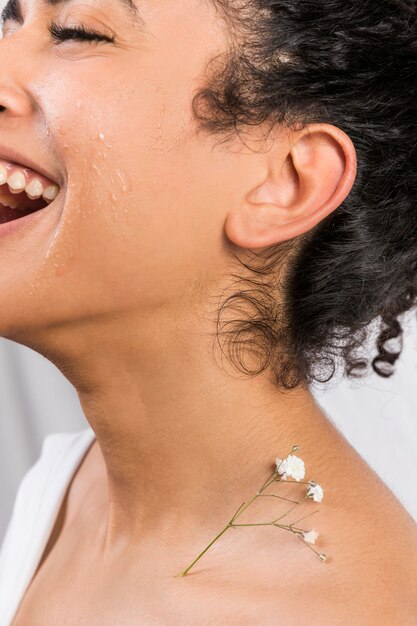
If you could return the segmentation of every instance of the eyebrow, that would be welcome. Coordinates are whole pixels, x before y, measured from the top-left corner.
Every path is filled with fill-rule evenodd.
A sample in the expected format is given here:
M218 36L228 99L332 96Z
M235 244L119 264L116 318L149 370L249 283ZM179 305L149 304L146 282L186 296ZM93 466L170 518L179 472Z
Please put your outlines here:
M20 0L9 0L8 2L2 11L0 17L1 22L3 23L7 20L15 21L21 24L23 23L23 15ZM133 0L118 0L119 4L121 4L124 9L127 10L134 22L140 21L137 8ZM53 7L70 3L72 0L43 0L43 4L48 7Z

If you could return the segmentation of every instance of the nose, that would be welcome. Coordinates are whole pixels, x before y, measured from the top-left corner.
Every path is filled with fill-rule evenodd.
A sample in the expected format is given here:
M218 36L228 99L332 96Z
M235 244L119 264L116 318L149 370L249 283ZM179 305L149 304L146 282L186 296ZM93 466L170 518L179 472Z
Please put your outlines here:
M17 38L17 34L12 37L0 38L0 121L6 118L18 118L26 116L33 112L33 102L30 94L25 88L25 76L28 76L29 66L27 55L24 50L24 43L22 40L18 46Z
M14 85L8 85L4 84L2 75L0 77L0 113L2 118L6 116L14 118L19 117L24 117L28 115L32 112L32 105L29 96L20 88ZM0 61L1 59L1 53L0 55Z

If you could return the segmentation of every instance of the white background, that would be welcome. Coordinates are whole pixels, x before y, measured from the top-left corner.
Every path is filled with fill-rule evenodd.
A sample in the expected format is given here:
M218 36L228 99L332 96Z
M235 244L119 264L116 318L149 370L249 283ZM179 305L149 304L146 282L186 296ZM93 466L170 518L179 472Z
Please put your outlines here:
M312 390L330 419L385 482L417 521L417 326L414 315L408 317L404 351L394 376L384 380L373 374L361 382L335 381L320 390ZM43 439L48 433L79 430L87 426L74 389L53 365L35 352L0 338L0 542L11 512L16 490L24 474L38 457ZM5 1L0 0L0 10Z

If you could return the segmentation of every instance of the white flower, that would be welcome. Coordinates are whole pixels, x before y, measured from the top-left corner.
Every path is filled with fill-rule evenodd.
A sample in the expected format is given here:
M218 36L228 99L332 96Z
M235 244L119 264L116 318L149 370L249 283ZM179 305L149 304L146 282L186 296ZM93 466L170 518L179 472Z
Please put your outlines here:
M281 459L277 457L275 460L276 462L276 467L279 472L280 466L281 462L282 464L282 459Z
M322 501L324 492L322 488L319 484L315 483L313 483L313 484L309 486L307 493L307 497L312 498L316 502L320 502Z
M278 458L276 459L277 471L281 476L282 480L286 480L288 476L289 477L293 477L296 481L300 481L305 475L305 468L303 460L295 455L290 454L282 461Z
M310 543L315 544L315 542L319 534L315 529L311 529L313 530L307 531L309 532L303 531L303 535L304 541Z

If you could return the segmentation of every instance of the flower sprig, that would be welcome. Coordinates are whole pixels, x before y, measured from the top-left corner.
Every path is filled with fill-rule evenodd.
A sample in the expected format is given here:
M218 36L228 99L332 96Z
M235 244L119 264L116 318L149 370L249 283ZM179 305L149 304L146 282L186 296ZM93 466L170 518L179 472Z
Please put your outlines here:
M317 538L319 534L314 528L307 531L295 525L318 511L314 511L290 524L280 523L280 521L306 500L311 499L315 502L321 502L324 494L323 488L314 480L302 481L305 476L305 466L304 461L293 453L299 451L299 447L294 445L290 453L284 459L276 458L274 470L262 486L248 503L243 502L231 519L223 529L206 547L186 569L178 575L185 576L210 548L230 528L262 526L274 526L290 532L302 540L318 557L323 562L327 560L327 556L315 550L311 544L315 544ZM257 523L235 523L240 516L256 499L261 497L272 497L291 502L295 504L289 510L272 521ZM294 500L276 494L264 493L269 486L275 482L286 483L298 483L308 485L302 500ZM289 482L290 477L295 478Z

